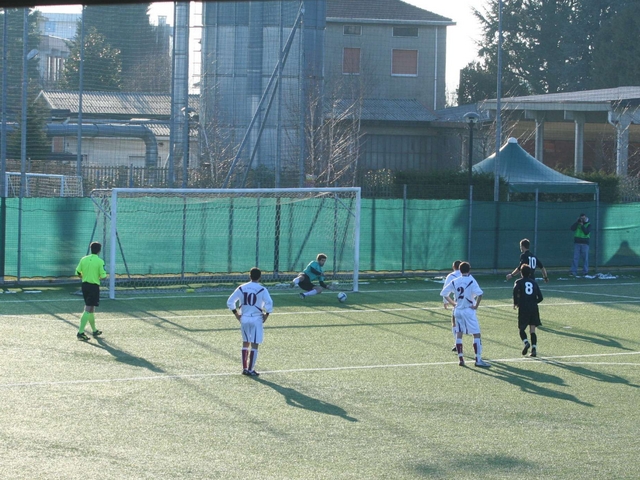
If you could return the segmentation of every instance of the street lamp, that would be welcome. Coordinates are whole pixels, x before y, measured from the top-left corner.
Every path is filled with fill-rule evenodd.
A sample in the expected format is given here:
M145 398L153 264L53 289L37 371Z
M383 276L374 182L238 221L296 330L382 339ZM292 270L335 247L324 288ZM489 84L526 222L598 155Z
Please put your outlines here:
M472 182L472 177L473 155L473 142L474 128L475 124L479 121L480 117L477 113L473 112L469 112L464 115L464 120L468 123L469 127L469 144L468 167L468 171L469 185L471 188Z

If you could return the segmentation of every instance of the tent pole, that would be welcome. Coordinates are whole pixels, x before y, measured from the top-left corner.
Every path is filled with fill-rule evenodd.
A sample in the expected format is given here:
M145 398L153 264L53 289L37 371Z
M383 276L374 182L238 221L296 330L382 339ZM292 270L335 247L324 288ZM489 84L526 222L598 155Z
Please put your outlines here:
M467 261L471 263L471 254L472 232L472 220L473 216L472 215L473 193L473 185L469 184L469 198L468 221L468 246Z
M539 190L540 189L536 188L535 193L535 203L534 226L534 254L536 254L537 247L538 241L538 224L539 202Z
M495 237L494 245L494 249L493 274L497 274L499 265L498 264L499 259L500 241L501 241L500 234L500 202L494 202L495 208L495 224L494 239Z
M595 255L594 259L595 273L598 274L598 261L599 237L600 231L599 224L600 208L599 186L597 183L596 186L595 196L596 202L596 229L594 237L595 241Z

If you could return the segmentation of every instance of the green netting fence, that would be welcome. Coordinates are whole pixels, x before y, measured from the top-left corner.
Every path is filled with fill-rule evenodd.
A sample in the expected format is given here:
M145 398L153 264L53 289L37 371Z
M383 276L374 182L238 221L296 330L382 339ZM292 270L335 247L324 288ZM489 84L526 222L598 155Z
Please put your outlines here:
M519 240L526 237L532 241L532 247L546 267L568 272L573 252L573 234L569 228L582 211L589 215L594 226L590 263L599 271L640 266L640 204L601 204L597 212L594 202L576 203L539 203L537 210L534 202L474 202L470 217L468 201L459 200L397 200L363 199L361 213L360 272L403 274L448 269L455 258L469 260L475 270L513 269L519 258ZM72 278L78 259L86 254L96 219L93 203L87 198L23 198L7 198L6 202L4 272L5 281ZM151 237L140 234L138 248L155 248ZM235 256L223 267L232 271L243 271L233 263L239 260ZM189 254L201 259L203 252L198 251L198 242L194 242ZM275 253L262 250L261 257L267 259ZM225 256L227 244L220 246L219 254ZM157 251L157 255L173 255L172 251ZM23 208L19 231L19 208ZM207 249L213 248L203 241Z

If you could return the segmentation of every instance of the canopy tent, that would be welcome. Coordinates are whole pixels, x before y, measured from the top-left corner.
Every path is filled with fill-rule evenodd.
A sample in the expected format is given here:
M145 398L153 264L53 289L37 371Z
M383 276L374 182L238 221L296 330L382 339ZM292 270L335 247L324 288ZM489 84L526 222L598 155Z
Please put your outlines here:
M508 183L509 192L528 193L535 193L534 232L533 244L537 247L539 203L539 193L593 193L595 202L595 220L594 249L595 255L592 264L597 269L599 218L599 191L597 183L582 180L562 174L545 165L529 154L520 146L515 138L509 138L508 142L499 150L498 175ZM495 163L495 154L473 166L473 171L477 173L494 173ZM496 239L500 233L499 219L496 223ZM471 250L471 230L469 236L469 253ZM537 248L533 247L534 254ZM497 267L497 256L495 260Z
M597 193L598 187L597 183L582 180L562 174L545 165L526 152L518 143L516 138L509 138L508 142L500 149L499 156L498 175L508 183L510 192L531 193L537 192L542 193ZM477 173L494 173L495 163L495 154L473 166L473 171Z

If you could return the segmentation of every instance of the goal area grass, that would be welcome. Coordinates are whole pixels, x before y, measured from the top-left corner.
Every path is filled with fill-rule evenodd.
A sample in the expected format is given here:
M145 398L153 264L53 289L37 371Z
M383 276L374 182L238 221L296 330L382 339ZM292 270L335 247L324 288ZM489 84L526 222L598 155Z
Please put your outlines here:
M485 294L477 314L482 328L483 358L493 366L487 370L474 367L471 336L463 338L467 367L459 367L451 334L450 310L443 309L438 279L390 279L365 282L341 304L335 291L301 300L296 289L273 289L275 307L265 326L265 338L257 361L258 379L241 375L241 339L237 319L225 308L229 292L123 296L115 300L102 299L95 319L104 336L83 343L75 339L83 302L74 284L0 295L0 422L2 426L0 477L4 479L152 479L375 479L636 478L640 431L640 292L640 280L634 275L608 279L563 279L552 275L550 284L539 283L545 299L540 305L543 326L538 330L538 358L523 357L511 295L512 284L501 276L477 275Z

